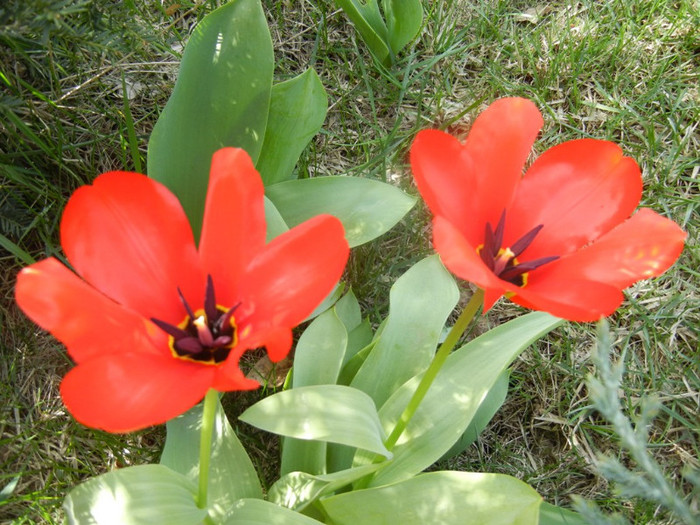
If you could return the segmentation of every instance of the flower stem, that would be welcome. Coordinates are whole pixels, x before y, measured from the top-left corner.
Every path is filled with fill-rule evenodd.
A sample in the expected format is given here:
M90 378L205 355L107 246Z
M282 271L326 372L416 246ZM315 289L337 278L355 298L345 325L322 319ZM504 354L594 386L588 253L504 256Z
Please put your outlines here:
M209 476L209 468L211 456L211 446L218 396L218 392L213 389L209 389L206 394L204 400L200 440L199 475L199 486L197 500L197 506L202 509L206 508L207 504L207 499Z
M392 450L421 403L446 360L483 303L484 293L482 289L477 289L449 332L422 378L417 388L389 437L384 444L388 450Z

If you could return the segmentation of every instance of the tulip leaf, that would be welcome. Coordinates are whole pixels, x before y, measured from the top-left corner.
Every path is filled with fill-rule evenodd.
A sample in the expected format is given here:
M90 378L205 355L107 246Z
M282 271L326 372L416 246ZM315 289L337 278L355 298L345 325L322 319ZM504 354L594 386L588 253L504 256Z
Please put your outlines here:
M393 450L394 458L379 471L369 485L378 486L403 480L415 475L432 464L448 451L464 432L473 419L482 401L502 373L522 351L539 338L561 324L562 320L542 312L534 312L515 319L493 329L470 342L449 356ZM394 427L417 386L421 376L416 376L396 391L380 410L380 417L387 433ZM359 450L355 458L356 465L372 462L375 458Z
M279 235L289 230L289 228L273 203L266 196L264 200L266 225L266 241L269 242Z
M412 377L426 369L433 358L443 327L459 298L459 290L454 280L442 264L438 256L433 255L417 263L398 279L391 289L389 313L385 326L373 349L349 385L368 393L380 408L394 391Z
M231 506L235 500L242 498L262 498L262 490L254 466L227 419L220 402L217 402L211 450L211 461L209 473L209 494L208 499L215 509L225 509ZM174 471L184 475L194 483L198 483L199 469L199 457L202 411L202 405L199 404L184 414L167 422L167 438L160 462Z
M310 503L324 495L331 493L356 481L376 471L380 467L379 463L345 470L331 474L321 475L312 475L306 472L291 472L281 477L268 491L268 499L272 502L296 511L301 511Z
M449 459L465 451L470 445L476 441L478 437L485 428L503 404L507 396L509 384L510 373L510 369L506 369L501 374L480 404L471 422L461 437L443 457L442 459Z
M163 183L178 196L187 214L197 238L200 232L212 154L221 147L232 146L244 148L255 162L258 158L263 142L268 116L274 62L272 44L266 19L259 0L233 0L212 12L198 24L188 42L182 58L179 75L172 94L153 130L148 147L148 175Z
M331 522L337 525L355 525L359 523L366 525L423 525L427 523L438 523L442 525L462 525L467 522L482 525L521 524L537 524L541 496L527 484L513 477L499 474L441 471L423 474L398 483L370 489L345 492L320 501Z
M335 305L336 314L345 327L348 333L358 327L362 321L362 316L359 304L351 288Z
M385 436L381 427L374 404L369 396L356 389L338 385L319 385L299 388L279 392L260 401L247 409L240 417L242 421L267 431L284 436L302 439L323 441L342 444L390 457L383 443Z
M72 489L66 498L63 506L68 522L84 524L115 523L126 525L190 525L194 523L201 523L207 514L207 510L198 508L195 500L197 489L195 484L185 476L162 465L147 464L119 469L93 478Z
M393 60L392 52L389 46L387 27L382 17L376 0L336 0L336 4L342 8L369 49L378 61L388 66Z
M414 39L421 27L423 18L423 12L421 0L382 0L382 5L386 20L389 42L391 48L394 54L398 54L404 46Z
M227 514L227 519L221 522L224 525L322 525L322 523L302 514L293 511L270 502L258 499L242 499L237 501Z
M335 384L342 364L348 338L347 331L333 309L331 309L318 316L307 328L301 336L296 346L292 379L292 388L328 384ZM326 456L326 443L321 441L284 438L282 448L281 475L294 471L301 471L313 474L321 474L325 472Z
M256 165L266 186L293 178L293 170L303 150L320 129L326 116L328 104L325 90L316 72L312 69L308 69L297 77L272 86L269 115L261 152Z
M544 502L543 501L540 507L539 525L587 525L588 523L581 515L573 511Z
M286 181L266 187L266 195L275 205L287 224L292 227L322 213L328 213L340 219L345 229L346 237L351 247L365 243L388 231L412 208L417 200L393 186L379 181L354 177L334 176Z

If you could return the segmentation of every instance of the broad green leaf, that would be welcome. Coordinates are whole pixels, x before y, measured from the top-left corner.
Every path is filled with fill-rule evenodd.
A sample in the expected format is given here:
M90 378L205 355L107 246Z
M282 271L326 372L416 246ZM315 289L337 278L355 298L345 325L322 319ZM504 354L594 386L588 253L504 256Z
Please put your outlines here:
M362 320L361 312L359 304L351 288L337 303L335 306L336 312L340 321L344 324L347 331L350 332L361 324Z
M308 321L314 319L327 310L332 307L341 297L345 287L345 283L339 282L328 295L314 310L304 321Z
M385 328L364 363L355 376L350 385L369 394L380 408L393 392L412 377L426 369L432 360L443 327L459 298L459 290L454 280L444 267L436 254L417 263L398 279L391 289L389 313Z
M427 524L462 525L469 523L484 525L536 525L541 497L528 484L507 475L441 471L423 474L399 483L375 488L344 493L321 500L321 504L334 525L423 525Z
M415 204L416 199L388 184L373 180L353 177L335 176L286 181L267 187L266 194L275 205L287 224L292 227L322 213L329 213L339 218L344 225L346 237L352 248L375 238L392 228Z
M392 457L383 444L385 437L372 399L358 389L337 385L320 385L300 388L279 392L260 401L250 407L240 416L240 420L267 431L283 436L342 444L370 451L388 457Z
M207 514L206 509L199 509L196 504L196 485L185 476L162 465L153 465L149 464L129 467L113 471L88 480L70 491L64 502L63 506L68 522L82 525L97 524L142 525L190 525L201 522Z
M579 514L568 509L552 505L546 502L542 502L540 508L539 525L587 525L588 522Z
M293 170L303 150L320 129L326 116L328 104L325 90L316 72L312 69L308 69L303 73L292 79L272 86L269 115L262 149L256 165L265 185L269 185L293 178Z
M393 56L389 44L387 27L382 17L376 0L336 0L336 4L342 8L373 55L383 64L388 65L393 61Z
M217 403L212 439L208 502L213 515L220 515L239 498L262 498L262 490L254 467L246 452L228 421L220 403ZM167 422L167 437L160 463L179 473L184 475L194 483L198 483L199 469L199 457L202 409L201 403L179 417Z
M421 0L382 0L382 5L386 20L389 43L394 55L398 54L405 45L415 38L422 25L423 15Z
M257 499L241 499L236 502L228 514L226 520L222 522L225 525L322 525L322 523L302 514L290 510L284 507L265 501Z
M292 472L281 477L268 491L268 497L271 502L300 512L310 503L324 495L329 494L354 482L376 471L380 467L379 463L324 475L314 475L304 472Z
M296 388L315 385L335 384L343 361L348 337L345 327L333 309L325 312L318 317L309 325L300 338L295 350L292 386ZM284 438L282 448L281 475L296 471L301 471L313 474L325 474L326 456L326 443L321 441Z
M372 342L373 335L371 326L369 319L365 318L359 325L348 334L348 343L344 360L344 365L353 357L364 348Z
M445 454L464 432L472 420L482 401L502 373L522 351L539 338L561 324L562 320L541 312L533 312L501 325L478 337L449 356L439 374L393 450L394 456L376 475L369 485L378 486L396 482L411 477L425 469ZM416 376L400 388L381 408L380 417L386 433L392 430L417 386L421 376ZM357 465L373 461L372 456L359 451L354 460Z
M166 185L177 195L187 214L197 238L200 232L212 153L224 146L243 147L256 162L263 143L268 116L273 67L273 50L267 22L259 0L232 0L208 15L198 24L188 42L182 58L179 75L172 94L154 128L148 147L148 175Z
M266 223L267 228L266 233L266 241L269 242L276 237L289 229L284 220L275 206L266 196L264 200Z
M510 373L510 369L506 369L501 374L480 404L471 422L461 437L443 457L444 460L455 456L466 450L470 445L476 441L478 437L485 428L502 405L506 398L508 392Z

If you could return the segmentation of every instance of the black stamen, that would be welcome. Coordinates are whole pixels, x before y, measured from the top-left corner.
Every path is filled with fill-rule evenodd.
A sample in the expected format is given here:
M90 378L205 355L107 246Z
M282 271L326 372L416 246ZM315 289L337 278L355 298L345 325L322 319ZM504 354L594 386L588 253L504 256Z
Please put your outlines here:
M185 308L190 320L193 320L195 317L193 312L191 308L187 302L180 288L178 286L177 291L180 299Z
M242 303L239 302L224 313L217 321L214 326L214 328L218 334L225 330L227 325L230 323L230 320L236 310Z
M175 350L187 354L197 354L203 351L204 349L198 338L194 337L184 337L184 338L176 340L173 345Z
M511 250L515 257L519 256L532 242L544 225L540 224L528 232L524 235L512 245Z
M212 277L209 274L207 277L207 282L205 296L204 308L207 319L211 322L215 322L219 315L216 305L216 301Z
M505 208L502 213L498 223L495 232L494 237L493 257L496 257L502 246L505 224L505 219L506 213Z
M533 270L543 265L553 261L559 259L559 256L548 256L516 265L503 271L498 277L504 280L511 282L517 277L523 274Z
M160 328L167 333L172 336L176 339L180 339L184 337L188 337L189 335L187 332L175 326L155 318L149 319Z

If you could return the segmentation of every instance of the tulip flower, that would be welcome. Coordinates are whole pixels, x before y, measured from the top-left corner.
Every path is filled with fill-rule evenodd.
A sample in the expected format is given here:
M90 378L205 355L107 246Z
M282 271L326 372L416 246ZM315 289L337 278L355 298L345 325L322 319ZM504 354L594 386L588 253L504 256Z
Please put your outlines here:
M314 217L266 243L263 183L245 151L226 147L213 155L200 242L196 246L190 225L177 198L163 185L138 173L110 172L98 176L92 185L79 188L69 200L61 221L61 245L75 273L52 257L25 268L19 273L16 289L16 302L32 320L61 340L77 365L62 380L60 391L67 409L83 424L113 432L126 432L161 423L181 414L199 402L210 388L223 392L256 388L259 383L245 377L238 364L243 352L264 346L273 361L281 360L292 345L292 328L304 320L333 288L343 271L349 252L340 220L328 215Z
M686 234L673 222L648 209L635 210L640 202L642 187L641 171L634 160L624 156L620 147L608 141L583 139L565 142L544 152L523 172L535 140L543 124L542 115L531 101L518 98L505 98L495 102L476 119L464 143L449 134L436 130L421 130L411 147L410 160L417 187L433 214L433 244L448 269L457 276L473 283L484 290L484 311L488 310L501 296L530 309L540 310L574 321L592 321L612 313L623 301L622 290L640 280L660 275L672 265L682 251Z

